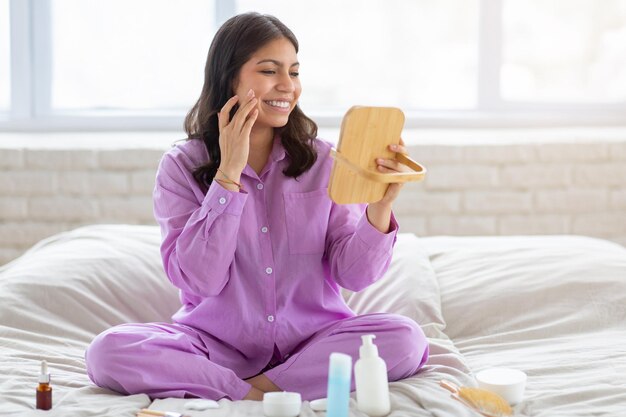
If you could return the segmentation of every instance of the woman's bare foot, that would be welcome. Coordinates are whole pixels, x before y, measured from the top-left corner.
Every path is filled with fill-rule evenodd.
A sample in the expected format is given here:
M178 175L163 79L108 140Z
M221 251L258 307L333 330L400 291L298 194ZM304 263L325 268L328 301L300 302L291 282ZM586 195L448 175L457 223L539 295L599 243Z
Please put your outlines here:
M253 386L246 396L242 399L247 400L249 400L262 401L263 399L264 392L258 389Z
M272 381L263 374L261 374L254 377L244 380L254 387L263 392L272 392L283 391L279 387L275 385Z

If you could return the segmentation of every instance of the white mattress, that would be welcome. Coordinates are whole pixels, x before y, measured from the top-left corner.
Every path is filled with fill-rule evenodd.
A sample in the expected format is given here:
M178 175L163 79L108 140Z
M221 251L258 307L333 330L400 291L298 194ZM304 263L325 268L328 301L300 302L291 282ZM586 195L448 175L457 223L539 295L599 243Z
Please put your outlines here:
M431 358L422 372L407 380L391 383L392 416L474 416L437 384L443 377L471 386L473 372L492 365L523 369L529 377L524 401L514 408L519 416L626 416L626 248L605 241L579 237L449 237L419 238L406 234L399 236L390 270L380 282L358 294L345 294L351 307L358 313L386 311L406 315L422 325L431 343ZM164 276L159 255L160 233L156 227L107 225L82 228L44 240L23 256L0 269L0 415L91 416L134 416L138 409L146 407L181 412L185 399L150 400L146 395L123 396L94 386L86 376L83 352L90 340L105 328L124 322L167 321L179 305L177 293ZM41 358L49 362L54 392L53 411L34 411L34 395ZM195 416L263 416L260 402L220 400L220 410L186 413ZM304 403L301 416L323 416ZM351 416L364 416L351 401Z

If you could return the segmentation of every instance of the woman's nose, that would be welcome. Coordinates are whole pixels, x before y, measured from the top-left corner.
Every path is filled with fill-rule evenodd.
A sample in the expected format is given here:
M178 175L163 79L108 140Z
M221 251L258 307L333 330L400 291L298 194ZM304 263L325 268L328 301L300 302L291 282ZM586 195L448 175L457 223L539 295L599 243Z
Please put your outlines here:
M293 80L290 75L291 74L284 74L279 78L279 82L277 86L277 89L281 91L289 92L293 92L295 89L295 85Z

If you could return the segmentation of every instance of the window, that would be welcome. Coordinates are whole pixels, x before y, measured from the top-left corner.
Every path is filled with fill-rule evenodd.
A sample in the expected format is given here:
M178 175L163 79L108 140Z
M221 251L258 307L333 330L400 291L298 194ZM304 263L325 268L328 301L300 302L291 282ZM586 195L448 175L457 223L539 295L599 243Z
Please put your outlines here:
M180 2L165 0L53 0L51 4L51 99L50 106L52 110L91 110L98 109L129 110L178 110L190 107L198 97L202 87L204 64L215 26L214 6L211 1L199 0L187 0Z
M253 10L274 15L292 29L300 44L299 62L303 87L302 104L306 109L325 112L344 111L356 102L360 104L397 106L407 109L472 109L476 104L478 0L406 0L402 1L356 0L301 2L295 8L290 0L237 0L237 13Z
M303 85L302 108L323 127L338 127L344 113L352 104L402 107L406 114L408 127L462 127L626 124L626 0L335 0L187 0L179 2L168 0L0 0L0 129L181 129L183 118L200 94L207 51L217 27L233 14L252 10L277 16L294 31L300 42L301 77Z
M502 95L504 99L514 101L600 103L626 102L626 0L574 0L565 2L552 0L506 0L504 8L504 18L502 78Z
M0 114L9 111L11 89L10 84L10 35L9 16L10 12L9 7L9 0L0 0Z

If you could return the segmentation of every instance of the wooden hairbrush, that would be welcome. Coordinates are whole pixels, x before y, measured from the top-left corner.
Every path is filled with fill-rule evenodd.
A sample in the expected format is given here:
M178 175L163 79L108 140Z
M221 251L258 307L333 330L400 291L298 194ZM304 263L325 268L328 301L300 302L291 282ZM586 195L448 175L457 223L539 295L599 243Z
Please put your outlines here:
M497 394L487 390L476 388L464 387L460 387L452 382L445 380L441 380L440 385L452 393L452 397L486 417L505 417L513 415L513 411L507 401Z

